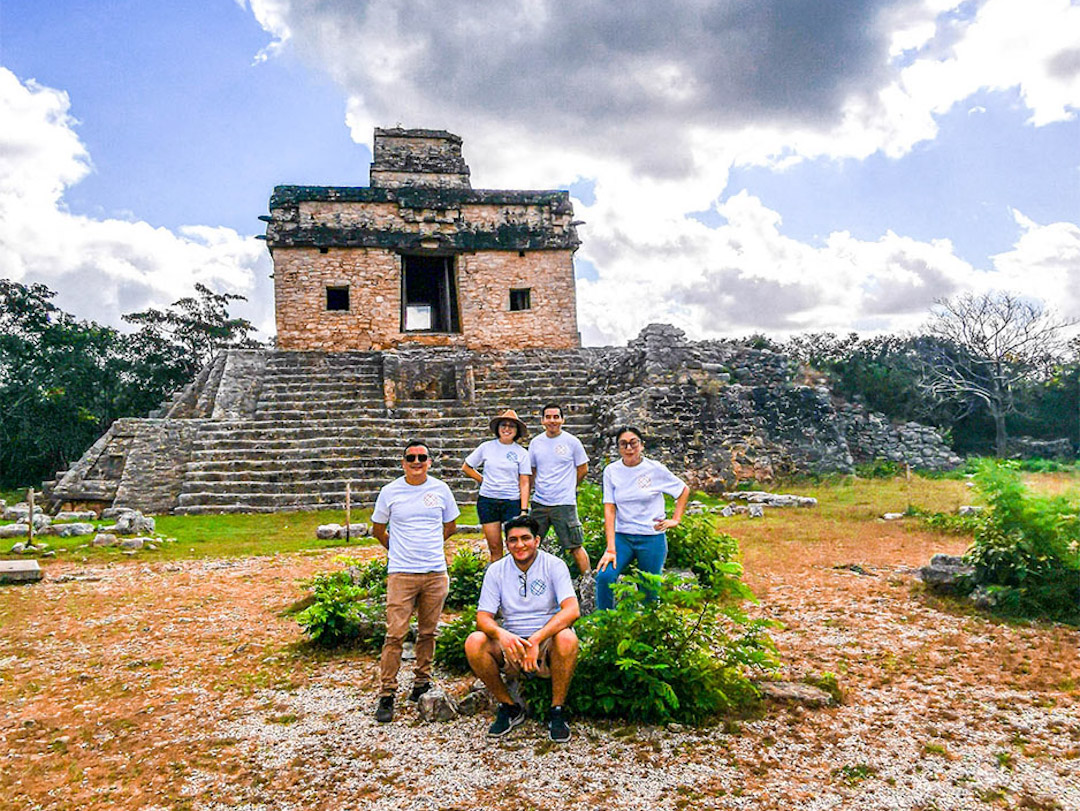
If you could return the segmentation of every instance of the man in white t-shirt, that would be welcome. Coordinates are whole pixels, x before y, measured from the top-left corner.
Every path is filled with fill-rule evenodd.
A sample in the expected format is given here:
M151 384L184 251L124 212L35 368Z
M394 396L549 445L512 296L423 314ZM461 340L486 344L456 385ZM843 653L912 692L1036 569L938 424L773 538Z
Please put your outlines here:
M380 659L381 690L375 717L381 724L392 720L403 643L412 613L416 613L418 626L413 688L409 699L415 701L430 688L436 628L449 587L444 543L456 530L456 519L460 512L448 485L428 473L432 460L426 442L415 440L408 442L403 453L403 475L381 488L372 515L372 533L388 552L388 570L386 604L386 636Z
M553 527L563 549L571 554L581 574L592 571L588 555L583 546L584 537L577 511L577 487L588 473L588 457L580 440L562 429L564 419L562 406L556 403L544 404L541 415L545 432L533 438L529 445L529 455L533 478L533 497L531 514L538 522L540 538L542 542L549 527Z
M466 639L465 650L471 668L500 703L496 717L488 732L492 738L504 735L525 720L525 709L515 703L501 675L533 674L552 679L552 705L548 721L550 738L556 742L569 741L570 733L563 707L577 661L578 639L571 627L581 613L566 564L559 558L540 550L537 523L531 516L521 515L505 523L507 555L490 565L485 573L477 610L477 630ZM494 618L501 613L502 625Z

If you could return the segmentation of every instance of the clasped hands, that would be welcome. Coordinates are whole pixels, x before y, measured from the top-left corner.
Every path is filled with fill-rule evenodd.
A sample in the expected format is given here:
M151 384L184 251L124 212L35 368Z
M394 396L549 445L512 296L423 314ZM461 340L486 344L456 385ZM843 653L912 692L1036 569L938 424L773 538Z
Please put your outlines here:
M525 672L537 672L540 645L530 638L523 638L504 630L499 635L499 641L507 661Z

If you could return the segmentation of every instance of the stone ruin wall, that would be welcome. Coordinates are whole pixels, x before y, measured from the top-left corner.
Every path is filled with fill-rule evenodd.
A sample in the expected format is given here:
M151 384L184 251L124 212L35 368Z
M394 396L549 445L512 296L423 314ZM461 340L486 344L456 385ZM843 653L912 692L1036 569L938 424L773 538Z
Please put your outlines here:
M535 251L519 255L519 251L491 251L459 255L456 262L461 333L401 333L400 257L394 251L369 248L329 248L325 254L316 248L292 248L275 253L275 294L277 314L277 347L282 350L360 351L388 349L406 342L505 350L542 346L557 349L578 347L573 261L569 252ZM349 286L350 310L329 312L325 307L326 286ZM515 311L509 310L509 289L530 288L531 309Z
M962 461L947 447L936 429L914 423L898 426L856 404L839 403L825 386L799 385L797 363L786 355L725 341L688 342L680 329L667 325L650 325L624 349L589 350L596 368L598 441L592 452L596 458L615 458L613 436L619 425L634 424L646 434L647 452L684 474L693 488L713 492L731 488L737 481L750 480L766 483L778 477L799 473L851 473L856 463L881 458L905 462L921 469L949 469Z

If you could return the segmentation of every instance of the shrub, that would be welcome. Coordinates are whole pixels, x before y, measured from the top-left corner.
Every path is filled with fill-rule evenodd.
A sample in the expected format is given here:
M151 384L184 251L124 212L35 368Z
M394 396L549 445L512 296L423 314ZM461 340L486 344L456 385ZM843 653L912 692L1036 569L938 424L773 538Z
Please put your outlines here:
M1076 506L1063 497L1044 497L1028 493L1015 468L985 460L975 477L990 506L977 518L974 542L965 555L965 561L976 568L970 582L972 587L982 586L991 597L997 612L1016 616L1039 617L1076 624L1080 623L1080 524Z
M476 630L476 610L474 606L455 619L441 626L436 644L435 661L449 671L459 673L468 673L470 669L465 653L464 647L465 641L470 634Z
M369 589L355 584L348 569L337 572L318 574L309 583L313 593L314 602L297 615L297 621L315 644L327 647L356 644L371 648L380 647L385 636L385 609L382 601L371 600Z
M739 555L738 541L731 536L716 530L714 516L704 513L695 515L685 515L679 526L667 531L668 553L665 567L692 570L704 586L722 586L728 574L723 569L723 565L736 561Z
M450 583L446 606L453 608L475 607L478 601L488 558L485 553L477 552L467 546L463 546L457 550L448 568Z
M581 652L568 703L580 716L631 719L649 723L677 722L698 724L720 713L746 705L757 698L757 692L747 677L747 669L770 670L776 666L775 647L765 631L772 624L766 620L750 620L737 606L734 596L744 597L748 592L736 576L737 564L729 564L729 583L723 588L704 588L681 576L641 574L623 578L613 586L617 600L614 610L597 612L578 622L576 629L581 640ZM655 593L655 600L649 601L647 593Z
M883 459L876 459L870 462L857 464L855 470L857 476L866 479L885 479L894 478L905 474L906 470L904 465L896 461Z

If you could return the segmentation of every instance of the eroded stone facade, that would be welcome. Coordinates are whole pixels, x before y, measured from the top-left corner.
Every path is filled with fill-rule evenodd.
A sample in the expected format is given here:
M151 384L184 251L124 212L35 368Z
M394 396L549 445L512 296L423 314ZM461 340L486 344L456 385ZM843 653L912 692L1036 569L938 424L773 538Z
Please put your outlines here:
M277 187L271 200L266 239L273 255L278 349L317 351L379 350L407 344L502 350L578 347L573 254L579 244L568 192L472 190L457 135L431 130L376 130L370 187Z

